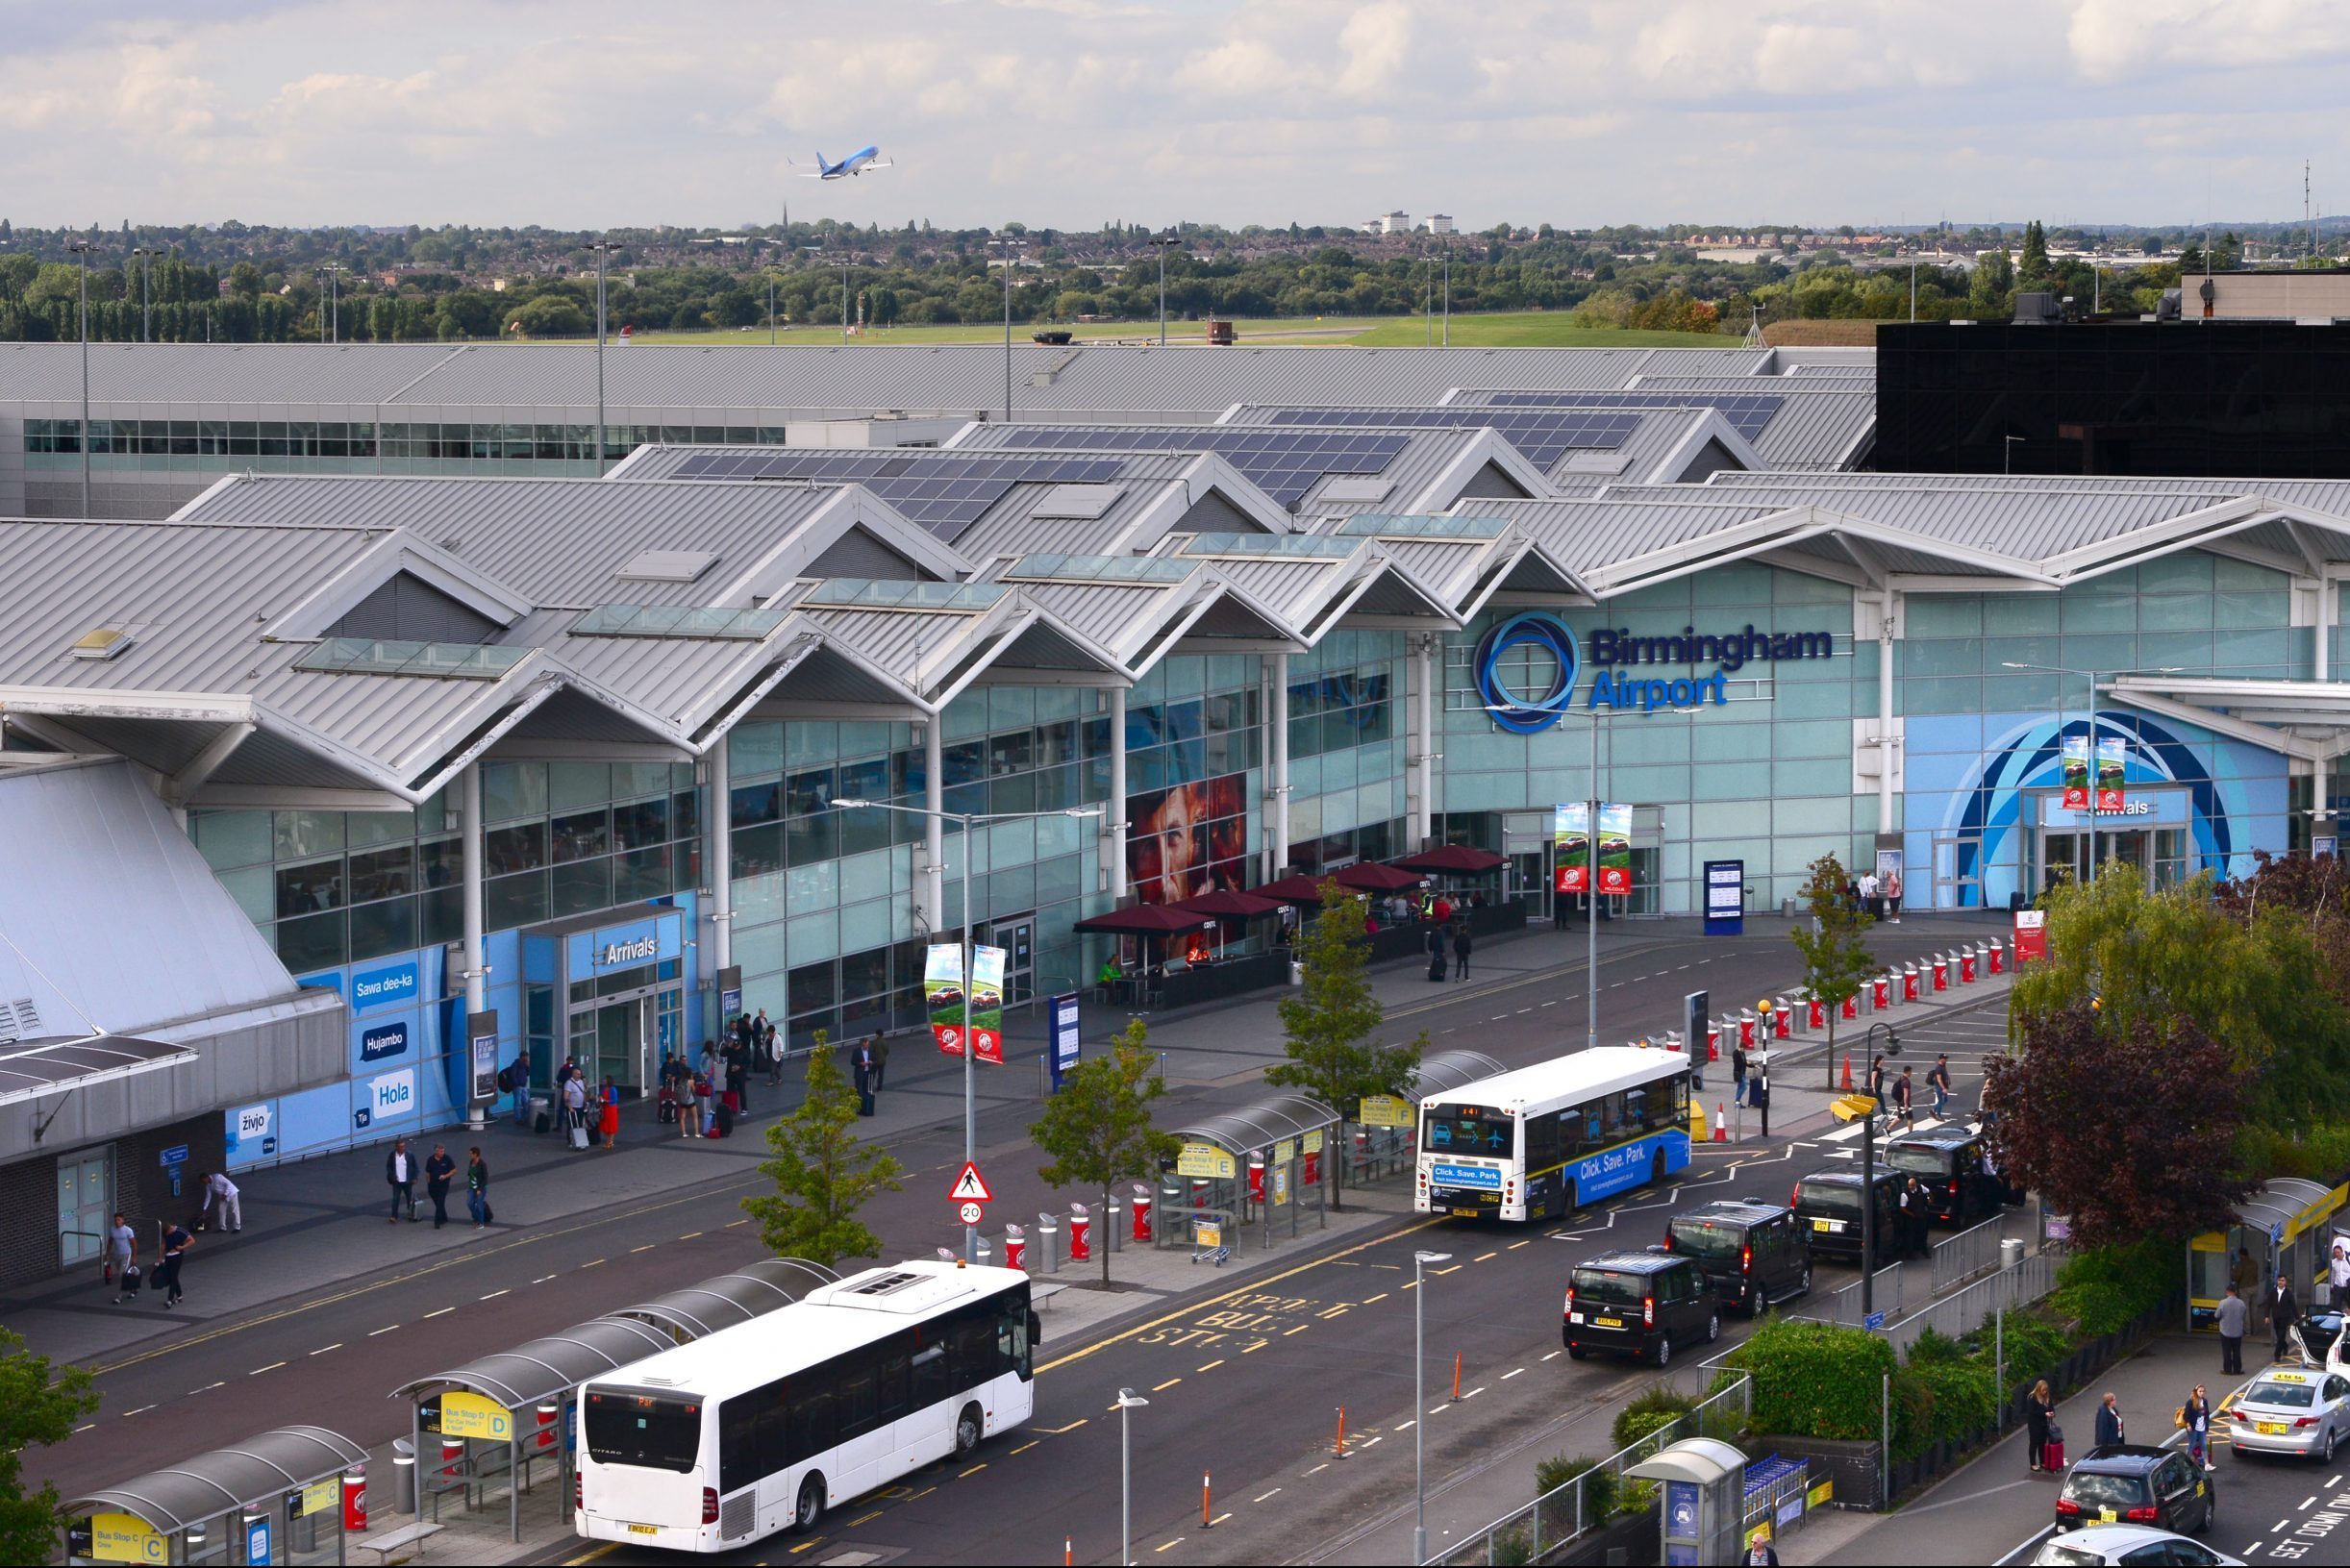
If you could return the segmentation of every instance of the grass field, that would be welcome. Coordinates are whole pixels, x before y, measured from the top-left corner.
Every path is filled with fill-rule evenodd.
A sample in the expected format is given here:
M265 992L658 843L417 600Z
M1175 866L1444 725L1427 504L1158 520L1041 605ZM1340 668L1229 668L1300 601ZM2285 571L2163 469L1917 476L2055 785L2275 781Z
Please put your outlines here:
M1453 347L1728 347L1738 340L1727 336L1577 327L1564 312L1533 311L1454 315L1449 337ZM1235 327L1240 344L1389 347L1421 346L1430 340L1427 325L1418 317L1298 317L1238 320ZM1001 343L1001 323L874 329L850 340L852 345ZM762 328L742 331L638 332L631 340L637 344L714 347L765 347L769 334ZM1156 342L1157 323L1153 322L1096 323L1069 327L1079 343ZM843 342L838 326L779 328L774 341L785 346L838 347ZM1168 322L1169 344L1201 344L1205 329L1201 322ZM1033 328L1014 323L1014 343L1030 347Z

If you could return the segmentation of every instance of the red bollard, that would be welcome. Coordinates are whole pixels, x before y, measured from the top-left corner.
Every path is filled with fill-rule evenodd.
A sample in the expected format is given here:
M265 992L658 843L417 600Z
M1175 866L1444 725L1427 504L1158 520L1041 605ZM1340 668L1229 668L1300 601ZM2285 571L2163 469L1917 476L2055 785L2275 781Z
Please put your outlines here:
M1707 1033L1707 1060L1710 1062L1719 1060L1719 1050L1720 1031L1719 1026L1710 1024Z
M1337 1436L1334 1451L1334 1456L1342 1459L1347 1456L1345 1445L1345 1407L1341 1406L1338 1407L1338 1418Z
M1024 1254L1027 1243L1021 1227L1008 1224L1004 1240L1004 1267L1016 1270L1024 1269Z
M1454 1403L1459 1401L1462 1360L1461 1352L1457 1351L1453 1372L1451 1399Z
M1993 976L2001 975L2004 971L2005 948L1999 940L1993 939L1988 946L1988 973Z
M1825 1010L1822 999L1811 996L1808 1000L1808 1028L1818 1029L1825 1027Z
M1848 1021L1855 1020L1859 1017L1858 1001L1858 992L1844 999L1839 1009L1841 1019Z
M1903 968L1903 1001L1915 1003L1919 998L1919 978L1915 964L1909 964Z
M1211 1473L1204 1471L1202 1484L1202 1530L1212 1528Z
M464 1439L443 1438L440 1444L442 1465L440 1476L445 1481L453 1481L459 1478L465 1450Z
M1888 976L1878 976L1871 981L1872 1010L1885 1011L1890 1005Z
M557 1424L561 1409L555 1403L541 1403L536 1406L537 1431L533 1442L536 1449L542 1452L551 1450L556 1446L559 1434Z
M1073 1262L1088 1261L1090 1257L1089 1237L1091 1218L1084 1205L1072 1204L1068 1225L1069 1259Z
M1265 1159L1262 1152L1252 1152L1249 1157L1248 1181L1249 1197L1251 1202L1262 1207L1265 1200Z
M1757 1044L1756 1018L1750 1011L1741 1014L1738 1020L1738 1043L1741 1048L1751 1049ZM1719 1059L1717 1055L1710 1059Z
M1973 983L1977 978L1977 958L1975 951L1971 944L1962 950L1961 957L1961 983L1966 984Z
M1793 1013L1793 1009L1783 1002L1773 1011L1774 1027L1773 1033L1775 1038L1784 1039L1791 1038Z
M367 1528L366 1483L364 1472L355 1472L343 1475L340 1484L344 1531L351 1533L363 1532Z
M1308 1148L1303 1155L1302 1182L1309 1186L1318 1185L1320 1180L1319 1168L1321 1156L1319 1149Z
M1153 1197L1151 1190L1138 1182L1130 1210L1132 1215L1131 1239L1138 1244L1148 1245L1153 1241L1151 1212L1152 1214Z
M1931 978L1932 991L1938 993L1948 990L1948 962L1945 955L1937 954L1932 961Z

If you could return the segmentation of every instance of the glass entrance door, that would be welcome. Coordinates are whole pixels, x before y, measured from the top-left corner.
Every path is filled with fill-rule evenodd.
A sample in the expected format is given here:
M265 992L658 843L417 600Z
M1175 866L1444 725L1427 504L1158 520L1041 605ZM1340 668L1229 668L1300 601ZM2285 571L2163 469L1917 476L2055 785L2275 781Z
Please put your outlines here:
M986 943L1003 949L1006 955L1004 1004L1008 1007L1019 1006L1033 1000L1035 953L1035 917L1029 913L989 923Z
M623 1092L639 1097L657 1083L661 1062L683 1044L683 984L670 983L571 1007L568 1021L569 1055L588 1077L591 1090L600 1090L603 1078L609 1074Z
M62 1158L58 1161L58 1218L61 1267L95 1258L103 1249L104 1233L111 1219L112 1148Z

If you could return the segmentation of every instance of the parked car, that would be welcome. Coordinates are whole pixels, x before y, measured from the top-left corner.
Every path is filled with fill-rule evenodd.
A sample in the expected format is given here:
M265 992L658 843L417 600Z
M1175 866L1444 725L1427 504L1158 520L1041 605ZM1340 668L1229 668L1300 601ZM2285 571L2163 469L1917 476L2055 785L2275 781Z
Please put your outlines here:
M2061 1532L2099 1524L2144 1524L2179 1533L2201 1533L2211 1526L2215 1508L2215 1491L2211 1476L2177 1450L2132 1444L2094 1447L2071 1467L2055 1506L2055 1528Z
M1796 1182L1789 1205L1808 1233L1813 1254L1859 1260L1862 1248L1862 1172L1857 1166L1836 1165L1806 1175ZM1902 1175L1881 1166L1874 1173L1873 1252L1879 1265L1898 1256L1902 1246L1897 1201Z
M1571 1358L1582 1359L1594 1350L1629 1355L1661 1367L1668 1364L1677 1345L1714 1342L1720 1327L1718 1299L1692 1258L1665 1253L1620 1251L1598 1255L1574 1268L1564 1298L1562 1339Z
M1977 1129L1956 1123L1897 1136L1888 1142L1884 1156L1887 1164L1901 1174L1919 1176L1935 1219L1961 1229L2001 1210L2001 1194L1995 1182L1984 1174L1984 1136Z
M2350 1379L2336 1371L2273 1369L2260 1374L2229 1410L2228 1438L2233 1453L2271 1453L2312 1457L2321 1464L2330 1464L2338 1447L2350 1431Z
M2187 1537L2152 1527L2133 1525L2098 1525L2050 1536L2031 1560L2035 1568L2102 1568L2106 1565L2188 1565L2192 1568L2244 1568L2243 1560L2227 1556Z
M1737 1200L1719 1200L1671 1219L1663 1244L1668 1252L1691 1257L1722 1303L1757 1316L1764 1307L1806 1295L1812 1286L1811 1232L1787 1207Z

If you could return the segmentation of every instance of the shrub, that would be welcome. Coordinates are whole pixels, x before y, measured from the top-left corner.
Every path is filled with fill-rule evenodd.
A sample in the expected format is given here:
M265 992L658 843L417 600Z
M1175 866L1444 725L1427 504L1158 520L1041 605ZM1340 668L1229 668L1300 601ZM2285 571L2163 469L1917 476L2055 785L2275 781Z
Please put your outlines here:
M1921 1332L1908 1353L1908 1362L1913 1367L1929 1363L1958 1361L1970 1353L1968 1347L1938 1331L1929 1328Z
M1626 1449L1677 1421L1695 1407L1696 1401L1666 1385L1656 1385L1632 1401L1615 1416L1612 1429L1612 1440L1618 1451Z
M2077 1323L2082 1332L2091 1336L2120 1332L2147 1313L2161 1307L2174 1291L2180 1279L2178 1247L2160 1238L2150 1237L2128 1245L2091 1249L2071 1257L2059 1272L2057 1286L2048 1300L2057 1311Z
M1921 1364L1913 1359L1903 1376L1929 1396L1931 1402L1925 1413L1925 1437L1927 1441L1963 1439L1992 1423L2001 1401L1988 1356L1980 1358L1954 1356L1944 1359L1931 1359Z
M1597 1461L1587 1457L1559 1456L1538 1463L1536 1470L1537 1496L1548 1500L1541 1505L1542 1538L1546 1541L1563 1539L1576 1531L1579 1519L1586 1528L1603 1523L1614 1513L1621 1481L1614 1471L1597 1468ZM1579 1478L1583 1478L1581 1510L1571 1490L1554 1498L1550 1495Z
M1864 1441L1879 1435L1881 1379L1895 1369L1893 1352L1884 1340L1862 1330L1791 1320L1766 1321L1727 1358L1727 1364L1753 1373L1753 1423L1756 1431Z
M1526 1531L1521 1529L1511 1529L1491 1536L1490 1551L1487 1560L1498 1568L1518 1568L1532 1561L1532 1545Z

